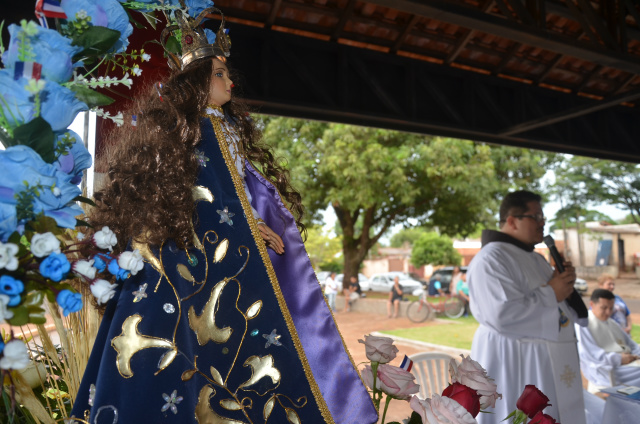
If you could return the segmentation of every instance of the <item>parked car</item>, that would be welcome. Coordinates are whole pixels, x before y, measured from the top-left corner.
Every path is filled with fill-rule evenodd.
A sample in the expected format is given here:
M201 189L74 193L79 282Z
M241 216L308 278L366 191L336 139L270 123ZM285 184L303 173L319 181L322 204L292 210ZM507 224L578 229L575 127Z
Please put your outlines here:
M363 274L359 273L358 276L358 280L360 287L361 291L366 291L370 290L370 282L368 278ZM336 277L336 281L341 285L343 281L344 275L345 274L338 274Z
M411 279L408 274L401 272L389 272L387 273L375 274L371 277L369 291L389 292L394 283L394 279L397 275L400 279L399 283L405 293L411 293L415 290L423 287L421 282Z
M577 278L574 284L574 287L577 292L581 295L585 295L587 293L588 287L586 280L579 278Z
M450 284L453 274L454 266L446 266L435 270L430 278L428 284L437 279L435 277L438 273L440 276L440 281L442 285L442 289L445 293L449 293L449 288ZM467 271L467 267L463 266L460 268L461 272L466 273Z

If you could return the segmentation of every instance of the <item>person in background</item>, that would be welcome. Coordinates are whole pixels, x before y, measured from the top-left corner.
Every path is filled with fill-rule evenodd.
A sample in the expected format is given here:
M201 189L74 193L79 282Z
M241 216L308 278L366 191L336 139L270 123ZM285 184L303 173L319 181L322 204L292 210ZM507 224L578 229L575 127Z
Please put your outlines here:
M332 272L325 281L324 289L324 293L327 299L328 304L332 311L336 311L336 306L335 302L338 289L338 284L336 280L335 281L336 276L336 272Z
M461 270L459 266L455 266L452 273L452 277L450 282L449 285L449 293L451 294L455 294L457 285L461 278L462 273Z
M387 304L388 318L397 318L399 309L399 303L402 299L403 293L402 288L399 283L399 278L397 275L394 279L394 283L390 291L389 295L389 299ZM393 316L392 313L392 308L393 310Z
M620 325L623 330L629 335L633 324L632 323L630 312L626 304L620 296L614 294L615 298L615 303L613 312L610 318ZM598 277L598 282L599 288L608 290L612 292L614 291L615 287L614 277L609 274L603 274Z
M591 296L588 327L576 327L579 342L578 347L582 371L589 384L588 390L593 393L603 388L622 384L636 386L640 385L640 348L620 326L611 318L615 309L615 296L611 291L603 289L595 289Z
M464 315L465 317L469 316L469 289L468 285L466 281L466 274L460 273L460 278L456 285L455 291L455 295L463 302L464 306Z
M444 295L444 292L442 288L442 284L440 280L442 279L442 278L441 274L437 273L436 273L433 278L429 283L428 290L428 295L431 296L439 296Z
M353 304L360 296L361 291L358 280L357 276L351 276L350 279L348 288L345 289L345 305L344 312L349 312Z

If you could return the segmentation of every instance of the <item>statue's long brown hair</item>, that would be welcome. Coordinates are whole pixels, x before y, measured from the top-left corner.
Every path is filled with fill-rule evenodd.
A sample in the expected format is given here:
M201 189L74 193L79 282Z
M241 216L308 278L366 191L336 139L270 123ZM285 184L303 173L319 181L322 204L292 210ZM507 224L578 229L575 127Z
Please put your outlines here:
M110 134L108 146L100 159L106 161L107 177L104 188L94 194L96 205L89 214L89 221L97 229L108 225L118 236L118 247L122 251L130 239L134 239L158 246L168 239L173 239L179 247L190 247L195 208L191 190L196 181L199 165L193 150L201 139L200 120L207 104L212 75L213 59L204 59L191 64L183 71L175 73L160 87L156 85L149 87L146 94L132 106L130 114L136 115L137 128L125 125ZM248 115L247 107L233 97L222 109L235 122L245 154L277 188L293 213L299 228L304 231L301 221L303 210L300 194L291 187L287 171L277 163L269 147L262 143L259 132Z

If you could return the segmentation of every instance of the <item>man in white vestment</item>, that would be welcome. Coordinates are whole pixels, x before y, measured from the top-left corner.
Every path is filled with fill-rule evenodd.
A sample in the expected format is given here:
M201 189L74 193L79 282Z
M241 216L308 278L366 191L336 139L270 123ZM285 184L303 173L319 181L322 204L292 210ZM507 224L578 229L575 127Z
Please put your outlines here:
M615 308L615 296L611 291L603 289L595 289L591 297L588 327L577 327L579 343L578 347L582 370L589 383L589 392L596 392L603 388L623 384L627 385L640 386L640 348L620 326L617 322L610 318Z
M503 399L496 402L495 408L488 409L491 414L478 414L477 421L482 424L500 423L516 406L516 402L526 384L533 384L549 397L551 405L543 411L564 424L585 424L583 391L573 322L580 320L586 326L587 308L573 287L576 277L575 270L570 263L564 263L565 269L561 274L553 269L544 257L534 251L534 246L542 241L545 221L539 195L526 191L517 191L507 195L500 206L500 231L484 230L482 236L482 249L471 262L467 274L470 293L471 312L480 324L473 340L471 357L484 366L489 376L495 379Z

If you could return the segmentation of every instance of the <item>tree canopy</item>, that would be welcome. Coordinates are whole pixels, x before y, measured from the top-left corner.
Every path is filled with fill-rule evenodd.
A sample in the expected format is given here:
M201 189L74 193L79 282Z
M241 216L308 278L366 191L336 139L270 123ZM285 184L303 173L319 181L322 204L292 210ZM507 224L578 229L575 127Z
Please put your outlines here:
M434 232L423 233L413 246L411 257L411 263L416 267L420 267L429 264L436 266L443 265L460 265L462 257L453 245L453 241L449 237L440 235Z
M346 276L355 275L367 252L389 228L412 218L420 225L438 229L441 234L454 235L465 235L476 230L478 222L495 225L496 200L509 189L536 186L545 170L539 165L544 155L527 150L490 146L465 140L441 138L358 126L283 118L264 118L264 141L275 149L277 155L287 159L294 186L301 192L304 203L313 218L318 218L318 212L331 205L342 230L342 241Z

